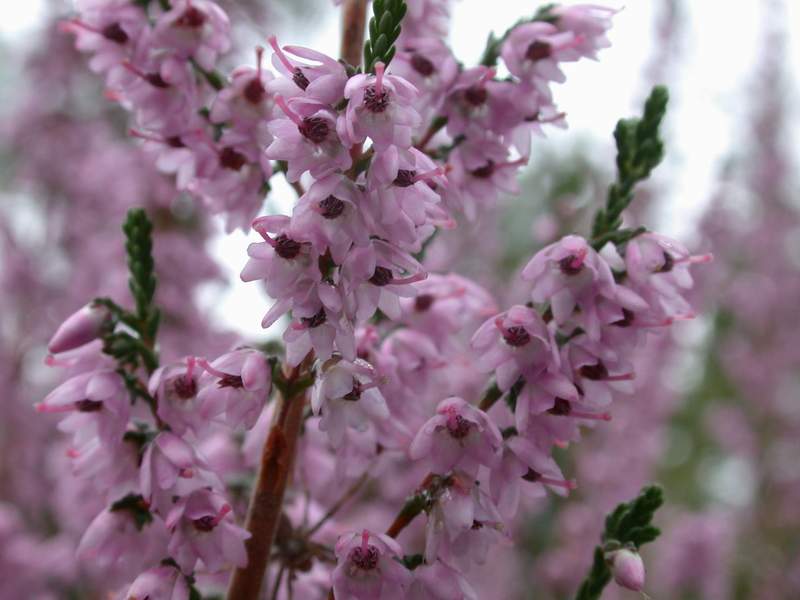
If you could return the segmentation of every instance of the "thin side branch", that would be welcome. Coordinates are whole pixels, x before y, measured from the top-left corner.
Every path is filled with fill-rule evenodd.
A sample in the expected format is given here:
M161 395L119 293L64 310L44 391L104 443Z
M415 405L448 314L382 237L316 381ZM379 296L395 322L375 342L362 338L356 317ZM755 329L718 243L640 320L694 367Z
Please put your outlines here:
M343 24L341 48L340 54L342 59L349 64L356 67L361 64L365 35L366 19L368 0L346 0L343 9Z

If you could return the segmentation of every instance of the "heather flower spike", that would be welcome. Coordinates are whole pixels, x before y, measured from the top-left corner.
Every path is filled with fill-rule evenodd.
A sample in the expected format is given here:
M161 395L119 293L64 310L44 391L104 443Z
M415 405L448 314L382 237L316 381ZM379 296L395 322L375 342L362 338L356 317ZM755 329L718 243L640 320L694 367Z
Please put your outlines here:
M120 109L131 113L130 139L121 143L110 130L87 131L55 161L39 161L35 170L49 190L68 189L76 209L54 242L82 268L68 271L82 295L101 285L103 294L66 319L49 340L47 364L65 373L35 409L56 418L67 437L41 445L31 459L51 473L58 506L49 506L41 490L18 490L60 524L65 543L77 548L71 583L88 581L91 594L135 600L183 600L224 595L231 600L264 597L351 600L504 597L512 592L499 575L489 588L476 567L496 568L497 548L518 538L525 514L546 492L561 496L596 484L571 457L574 445L617 416L614 401L645 374L640 350L649 334L695 314L688 300L694 268L711 259L661 235L621 222L636 186L661 161L666 90L655 88L641 118L621 121L616 131L619 172L589 236L576 232L542 242L512 283L488 257L506 243L491 227L505 196L519 194L518 174L545 145L542 135L551 125L567 126L552 84L566 81L564 64L594 57L605 46L614 11L587 5L543 7L489 42L481 65L462 65L449 46L447 0L374 0L366 33L366 1L346 0L342 61L270 35L248 63L226 74L221 68L235 30L215 0L80 0L75 17L64 24ZM238 227L254 234L239 277L261 287L271 299L260 324L269 331L264 339L225 330L201 304L225 273L208 253L219 233L212 215L219 215L226 232ZM610 514L582 600L596 598L612 574L624 588L642 590L645 569L637 550L659 534L650 522L662 496L654 487ZM4 259L9 247L11 292L43 285L29 275L37 264L2 223L0 237ZM124 215L124 247L103 245L107 235L86 235L81 222L98 229ZM42 314L66 314L88 300L65 292L63 302L47 288L53 303ZM298 200L274 213L275 176L284 178ZM8 592L9 597L49 597L50 572L31 578L36 589ZM0 543L18 553L13 523L0 508ZM6 380L14 381L30 348L0 362ZM98 164L71 167L85 150ZM458 272L466 261L481 283ZM591 457L613 459L589 446Z

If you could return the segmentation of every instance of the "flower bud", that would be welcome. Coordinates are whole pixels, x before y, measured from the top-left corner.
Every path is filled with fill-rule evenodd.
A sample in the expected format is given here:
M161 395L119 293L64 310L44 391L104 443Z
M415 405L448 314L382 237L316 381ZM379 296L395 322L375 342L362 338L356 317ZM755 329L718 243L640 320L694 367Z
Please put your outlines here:
M94 304L90 304L83 307L71 315L60 325L48 344L48 349L51 353L55 354L75 349L94 340L99 335L103 325L109 316L108 308Z
M606 555L611 567L615 582L619 585L627 589L639 592L643 590L645 579L645 570L643 562L639 554L635 551L624 548Z

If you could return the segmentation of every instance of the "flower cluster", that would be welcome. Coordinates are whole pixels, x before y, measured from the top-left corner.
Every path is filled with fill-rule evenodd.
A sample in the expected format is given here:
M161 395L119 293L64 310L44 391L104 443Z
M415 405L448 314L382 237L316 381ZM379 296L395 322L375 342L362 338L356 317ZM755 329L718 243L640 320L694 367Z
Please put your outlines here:
M92 54L90 67L105 76L110 96L135 115L135 131L160 169L176 175L176 184L228 218L229 226L250 224L262 240L250 245L242 280L262 282L274 303L261 321L264 328L289 315L277 357L243 345L211 361L196 354L158 365L150 240L135 238L137 229L125 226L136 314L100 298L68 319L51 339L49 364L66 367L69 377L37 406L41 412L65 412L60 428L72 436L69 454L76 476L88 479L105 504L84 534L78 553L117 570L130 598L193 593L196 578L236 568L232 589L249 561L244 540L264 534L260 523L245 531L234 518L242 492L263 482L233 481L245 464L261 462L260 477L285 482L292 463L298 484L280 513L284 490L275 485L277 535L268 557L282 562L273 573L276 598L285 572L288 598L294 585L331 587L338 600L417 597L476 598L471 566L485 561L494 542L509 538L522 494L565 493L576 485L564 477L550 450L580 439L580 426L608 419L613 392L625 390L633 376L630 357L647 332L692 315L683 294L691 286L690 265L707 260L652 232L595 249L596 241L570 235L536 254L522 272L532 300L499 313L491 292L460 275L428 273L423 254L435 233L478 218L501 194L518 192L515 175L531 156L531 138L546 123L563 124L550 86L565 79L559 65L594 55L605 46L612 11L592 6L548 7L490 42L481 66L461 66L444 41L448 10L444 0L376 1L369 47L381 57L363 71L314 50L268 40L274 74L262 67L264 49L257 49L258 67L240 67L225 80L214 69L230 45L228 17L212 0L87 0L63 27L76 34L79 48ZM370 476L392 481L373 493L376 516L386 517L411 488L415 490L384 535L360 522L337 521L323 527ZM290 215L257 215L273 174L281 172L300 196ZM418 555L406 555L397 537L417 515L428 515ZM345 482L355 487L332 505L330 489ZM495 66L501 58L511 76L498 79ZM387 49L383 32L388 26L398 43ZM268 406L274 380L282 400ZM307 387L311 411L303 412Z

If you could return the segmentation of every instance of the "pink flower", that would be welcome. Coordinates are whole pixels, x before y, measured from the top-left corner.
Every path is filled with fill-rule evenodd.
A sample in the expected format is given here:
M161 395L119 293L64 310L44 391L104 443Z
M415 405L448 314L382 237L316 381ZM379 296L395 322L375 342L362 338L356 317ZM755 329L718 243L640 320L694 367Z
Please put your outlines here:
M414 570L414 581L407 594L406 600L478 600L478 596L462 572L438 559L430 565L422 565Z
M558 465L549 454L529 436L513 435L505 442L500 465L491 472L490 485L491 495L501 514L510 518L516 514L521 492L532 498L545 496L545 485L559 495L566 495L568 491L575 488L574 482L565 480Z
M54 354L76 349L96 339L109 319L110 315L108 309L101 305L89 304L80 309L65 320L58 328L48 344L48 350Z
M196 357L188 357L175 364L160 367L151 375L148 386L149 393L157 402L157 414L177 435L182 435L188 430L192 430L196 435L205 431L209 425L208 421L200 414L197 400L198 378L201 373Z
M445 94L458 76L458 64L451 50L443 40L430 37L422 37L411 39L407 38L397 48L397 52L392 61L392 69L394 73L408 81L418 89L419 95L414 105L425 121L430 120L440 108Z
M287 97L301 96L325 105L335 105L343 98L347 75L342 63L324 54L308 48L297 46L280 47L275 36L271 36L268 40L274 51L272 62L274 66L284 78L277 79L270 83L270 90ZM314 62L311 64L291 60L287 53Z
M323 363L311 395L311 405L315 414L323 413L319 428L326 432L333 448L339 448L342 444L348 426L363 432L370 421L381 421L389 418L389 412L382 394L378 389L377 376L370 364L360 359L351 362L334 357Z
M403 556L401 547L394 539L382 534L374 534L365 529L362 533L350 533L341 536L336 544L335 551L338 562L331 576L335 597L339 600L401 600L405 597L405 590L414 577L398 560Z
M409 447L409 455L412 460L425 459L431 466L431 472L438 474L445 474L454 469L459 469L472 475L476 474L480 465L491 467L497 463L497 452L503 442L500 431L488 415L479 409L470 405L460 398L453 397L442 401L436 409L436 415L429 419L419 431Z
M194 58L201 67L207 70L213 69L219 56L230 48L230 25L227 15L216 3L209 0L173 0L170 4L170 9L159 16L155 24L152 43L155 47L172 52L180 59Z
M302 98L286 100L278 94L274 100L286 116L269 122L269 130L275 139L266 150L266 156L275 160L283 160L288 162L287 179L291 182L297 181L304 172L309 171L312 177L321 178L331 173L348 169L352 163L350 154L343 144L336 132L336 113L326 105Z
M683 295L692 287L693 281L689 270L692 265L705 263L712 260L712 254L693 255L681 244L664 236L652 233L645 233L628 242L625 254L626 284L646 301L648 305L647 310L629 311L631 325L652 326L668 324L677 319L691 318L694 313Z
M563 325L571 320L583 328L591 339L599 339L601 326L607 324L602 317L616 312L617 317L607 316L610 322L621 317L623 308L634 311L647 307L645 301L632 291L616 284L609 264L580 236L570 235L538 252L528 263L522 273L523 278L532 282L532 300L538 303L548 302L556 323ZM602 300L616 306L617 311L609 311L607 306L600 312L598 305ZM577 315L573 314L576 308L580 309Z
M414 258L385 242L377 239L370 241L370 245L364 248L353 248L342 267L342 274L347 295L346 312L359 322L363 322L370 318L379 307L392 321L399 319L401 314L399 297L413 297L417 291L409 284L423 280L427 276L422 267Z
M210 363L203 358L197 362L206 371L198 380L198 401L200 414L205 418L211 419L223 414L225 423L230 427L239 427L252 428L271 392L272 386L272 377L270 366L262 352L251 349L243 348L224 354Z
M375 75L358 74L350 78L345 87L344 95L348 102L345 113L339 116L337 127L341 138L348 147L370 138L376 150L381 151L392 145L402 148L410 148L412 131L420 124L420 116L413 107L413 103L418 93L413 85L401 77L384 73L385 66L378 62L375 66Z
M477 367L486 372L495 371L499 388L504 391L509 389L522 376L532 379L545 371L557 372L560 362L553 332L544 322L538 312L526 306L516 305L508 310L486 321L475 333L472 339L472 347L480 358Z
M573 32L560 30L553 25L545 22L532 22L520 25L514 28L502 47L502 57L510 72L521 80L534 86L541 93L548 94L547 87L551 81L563 82L566 78L558 66L558 62L578 60L579 54L574 48L577 40Z
M606 554L606 560L610 562L615 582L622 587L633 591L642 592L645 580L645 568L640 555L633 550L624 548Z
M249 533L234 523L233 518L228 516L231 511L231 507L220 494L207 489L199 489L176 501L165 520L166 527L172 533L167 549L184 573L191 573L196 567L198 561L202 561L204 569L212 573L231 566L244 567L247 562L247 555L243 541L250 537Z
M331 357L334 349L338 350L346 360L355 360L355 340L351 322L339 314L322 307L307 315L294 311L298 317L284 332L283 338L286 343L287 361L289 365L296 366L313 350L319 360L324 361Z
M125 600L190 600L190 590L186 579L181 572L172 566L166 565L151 568L139 575L127 590L124 596Z
M171 506L175 497L184 496L197 489L211 486L221 489L222 483L205 462L186 441L170 432L165 431L160 433L147 445L142 458L140 470L140 489L145 500L158 512L166 514Z
M364 208L365 218L371 226L372 231L402 248L415 252L420 250L422 242L434 232L434 226L451 229L456 225L440 204L439 190L443 189L447 182L442 168L438 166L425 154L413 148L404 150L391 146L375 155L367 179L369 193L365 197Z
M76 445L82 446L84 442L94 437L98 437L104 445L112 446L120 442L126 429L130 412L130 401L122 379L115 371L109 369L89 372L78 375L68 380L47 395L43 401L35 406L38 412L67 412L72 413L59 425L62 430L73 432Z
M595 59L598 51L611 45L605 34L611 28L611 19L618 11L608 7L586 4L573 5L554 6L549 12L557 18L556 25L559 30L572 32L575 36L575 43L574 48L583 56Z
M502 518L487 492L474 482L472 477L459 472L452 474L449 484L438 497L429 512L426 530L425 562L432 565L438 557L449 563L455 562L467 570L475 563L481 564L485 561L489 548L505 536Z
M274 105L272 97L267 91L267 87L274 77L270 72L262 69L263 48L258 47L256 51L257 59L257 65L255 69L251 67L242 67L235 69L231 75L229 84L218 93L211 108L210 118L213 123L223 123L227 122L236 129L244 129L257 127L259 122L271 119Z
M85 531L76 550L77 556L83 561L90 562L104 569L116 569L133 574L147 564L161 559L166 541L166 532L163 521L159 517L149 513L146 504L134 507L135 499L131 499L131 504L105 510L98 514Z
M81 18L64 21L61 28L76 35L76 45L79 50L94 53L88 65L94 72L105 73L114 68L118 68L121 62L132 55L143 30L147 25L147 14L139 7L131 4L128 0L80 0L77 5Z
M361 208L364 202L363 192L347 178L337 174L333 174L314 182L295 207L292 217L293 226L304 233L304 237L310 241L319 255L324 255L329 249L334 263L341 264L353 244L364 247L368 244L369 234L363 219Z

